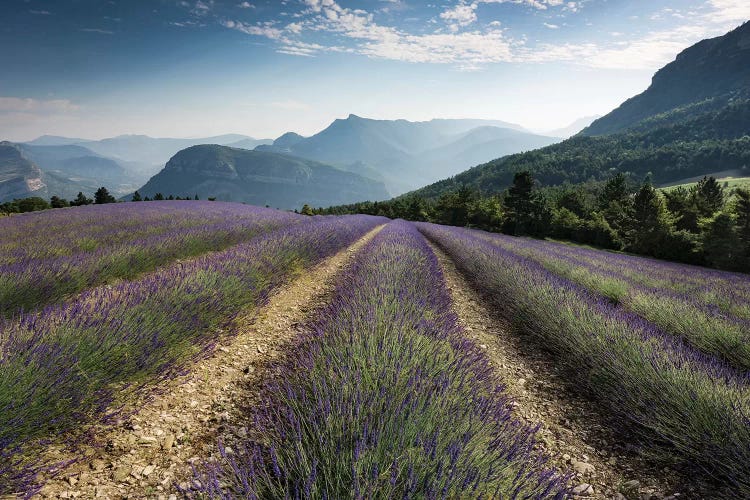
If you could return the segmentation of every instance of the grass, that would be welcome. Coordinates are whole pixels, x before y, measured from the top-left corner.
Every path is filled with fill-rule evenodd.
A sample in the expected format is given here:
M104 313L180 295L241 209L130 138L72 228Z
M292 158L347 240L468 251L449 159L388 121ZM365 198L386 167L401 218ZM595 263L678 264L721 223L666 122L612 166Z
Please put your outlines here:
M512 417L510 402L498 386L485 354L464 336L451 309L450 300L437 260L425 241L412 224L398 220L388 225L359 255L353 269L341 279L334 298L281 363L279 381L268 383L268 404L247 419L258 423L264 443L250 443L240 456L228 456L220 446L222 460L199 472L188 494L203 498L460 498L564 498L565 478L545 465L544 458L533 450L535 431Z
M190 258L212 251L220 250L249 239L260 233L304 220L300 215L238 204L191 201L159 202L117 204L78 207L11 217L0 221L0 301L0 316L9 316L61 301L88 288L122 279L131 279L178 259Z
M744 275L720 272L711 272L692 267L663 263L657 261L573 248L558 244L477 232L476 236L507 250L541 264L546 270L565 278L643 317L667 332L682 337L703 352L728 361L741 370L750 370L750 321L747 316L748 304L744 298L750 288L750 280Z
M34 490L36 473L45 465L32 459L47 439L76 431L79 427L104 417L114 403L123 403L137 388L173 374L192 358L202 355L216 343L220 330L227 330L236 314L263 303L271 290L302 269L347 246L383 220L375 217L356 216L337 218L311 218L307 224L289 226L257 237L245 243L181 264L169 266L139 280L88 290L72 301L2 321L0 327L0 494Z
M708 475L731 486L738 498L750 496L750 391L747 378L713 358L705 356L680 340L665 334L654 325L576 284L549 271L534 261L493 244L469 230L420 223L419 229L448 253L476 287L493 299L499 313L518 331L531 336L552 353L555 361L564 367L579 389L594 397L602 406L628 423L629 431L642 440L649 450L669 461L679 459L699 467Z

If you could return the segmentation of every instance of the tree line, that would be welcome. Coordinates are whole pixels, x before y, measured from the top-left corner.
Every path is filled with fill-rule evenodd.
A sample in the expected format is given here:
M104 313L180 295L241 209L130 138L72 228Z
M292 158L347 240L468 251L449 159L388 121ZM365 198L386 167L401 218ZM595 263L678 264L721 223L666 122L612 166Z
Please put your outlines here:
M560 239L669 260L745 272L750 272L750 190L737 188L730 192L713 177L705 177L691 188L679 187L669 190L657 190L648 178L638 185L621 172L608 180L539 188L529 171L515 173L511 187L499 194L486 195L469 186L462 186L431 200L415 194L383 202L365 202L323 209L309 209L314 214L338 214L361 213L475 228L518 236Z
M24 213L51 209L94 204L105 204L118 202L116 198L104 187L100 187L95 193L93 198L87 197L83 192L79 192L77 196L72 200L68 200L57 196L53 196L48 200L41 197L29 197L17 199L0 204L0 215L6 215L16 213ZM156 193L153 198L142 197L137 190L132 196L131 201L135 202L148 201L173 200L200 200L197 194L193 197L183 197L171 195L165 197L162 193ZM215 201L216 197L208 197L208 201Z

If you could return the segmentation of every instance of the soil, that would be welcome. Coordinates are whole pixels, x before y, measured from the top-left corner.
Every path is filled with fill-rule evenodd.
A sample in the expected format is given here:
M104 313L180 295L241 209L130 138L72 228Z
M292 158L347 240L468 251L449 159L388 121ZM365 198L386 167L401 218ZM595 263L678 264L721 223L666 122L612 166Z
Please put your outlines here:
M247 431L234 422L238 413L235 408L257 398L265 366L279 355L298 332L299 325L316 309L324 304L337 276L350 264L354 255L384 227L380 225L352 245L280 288L260 310L250 311L235 323L236 333L228 336L209 356L195 364L186 375L167 381L125 410L124 414L131 416L120 420L113 426L104 426L94 429L95 442L76 452L75 463L49 478L37 497L46 498L138 498L177 499L177 485L192 476L192 465L215 453L218 437L229 432L240 435ZM61 448L48 452L58 462L65 461L66 457Z
M539 425L540 448L551 457L551 464L573 474L571 484L574 488L574 496L595 498L644 499L727 498L710 485L698 483L675 470L645 458L643 444L634 442L619 423L594 401L585 397L556 365L553 356L529 338L509 333L511 328L497 315L492 313L491 302L477 293L448 256L435 246L431 245L439 260L453 299L455 311L467 333L487 354L514 401L516 415L529 424Z

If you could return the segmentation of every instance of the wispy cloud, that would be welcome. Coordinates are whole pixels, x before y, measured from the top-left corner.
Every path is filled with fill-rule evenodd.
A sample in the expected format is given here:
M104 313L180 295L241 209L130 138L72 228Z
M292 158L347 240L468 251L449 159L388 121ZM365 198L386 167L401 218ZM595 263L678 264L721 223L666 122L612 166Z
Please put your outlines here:
M30 13L34 15L51 15L53 14L49 11L45 10L29 10L29 14Z
M750 2L734 0L706 0L701 11L688 16L676 17L679 23L675 28L651 31L628 39L623 36L592 42L530 43L526 37L512 38L496 21L479 28L477 23L481 4L498 3L511 3L529 6L539 10L557 9L574 13L582 7L584 1L546 0L460 0L445 8L439 14L439 20L431 32L412 33L398 27L379 23L372 12L343 7L334 0L304 0L304 10L296 15L297 19L284 27L272 22L249 24L239 21L222 21L223 26L251 35L264 37L278 43L277 51L286 54L310 57L322 52L348 52L376 58L418 63L451 64L462 70L477 70L488 64L504 62L561 62L598 68L625 69L656 69L673 59L676 54L688 46L705 37L718 35L732 28L734 23L750 18ZM559 30L560 24L546 21L542 25L551 30ZM336 44L329 42L339 36Z
M113 31L104 29L96 28L83 28L79 31L86 32L95 33L109 35L113 35L114 33Z
M6 113L11 112L38 113L44 114L47 113L65 113L77 110L80 108L69 100L63 99L41 100L30 98L6 97L0 97L0 112Z

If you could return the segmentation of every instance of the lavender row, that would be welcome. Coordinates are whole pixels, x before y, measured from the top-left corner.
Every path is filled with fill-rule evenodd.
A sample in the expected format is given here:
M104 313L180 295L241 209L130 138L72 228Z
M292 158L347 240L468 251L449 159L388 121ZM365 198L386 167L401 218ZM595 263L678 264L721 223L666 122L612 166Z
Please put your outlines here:
M740 498L750 494L750 425L750 387L746 380L713 358L705 356L680 340L661 331L652 324L573 283L550 272L539 264L492 244L469 230L420 223L420 230L445 250L475 285L495 301L499 312L515 328L533 336L554 353L556 360L570 370L570 374L577 383L615 414L620 415L635 434L672 459L675 454L687 462L696 464L708 474L733 486Z
M537 240L520 239L499 235L492 235L495 241L518 245L523 248L532 249L554 254L561 258L570 258L602 274L610 274L635 286L655 290L697 303L702 304L729 316L733 316L750 321L750 275L728 272L669 262L648 258L595 250L576 246Z
M172 375L192 358L205 354L239 313L264 302L269 292L297 272L342 249L385 220L367 215L337 218L310 218L308 224L285 227L223 251L166 267L140 280L95 288L81 294L73 301L0 322L0 486L0 493L33 488L35 473L43 466L31 458L47 438L74 430L82 424L95 421L140 386Z
M476 231L476 236L487 240L511 252L538 262L549 271L577 283L592 292L599 294L632 311L670 333L680 336L702 351L727 361L744 372L750 371L750 320L740 317L691 295L676 292L671 288L662 289L644 285L633 279L629 267L633 258L621 259L619 270L614 265L600 266L602 260L617 262L618 256L599 251L603 256L598 260L591 256L592 251L543 241L506 237ZM730 295L712 287L712 297L725 303L730 300ZM748 302L734 297L731 302L735 311L748 307ZM734 278L739 282L745 277L738 275Z
M354 266L341 281L333 299L281 363L279 381L267 385L268 403L249 419L256 422L256 433L271 440L264 444L249 443L241 455L233 455L220 448L222 459L198 473L189 493L195 497L228 498L564 498L565 478L545 465L544 459L533 450L535 429L523 425L511 415L509 402L494 378L484 353L462 334L436 258L414 225L400 220L389 224L359 255Z
M303 218L296 214L239 204L192 201L127 203L77 207L5 218L0 223L0 316L8 316L49 304L91 287L118 279L129 279L180 258L192 257L213 250L220 250L249 239L260 232L300 222Z

